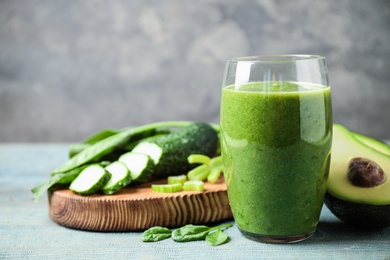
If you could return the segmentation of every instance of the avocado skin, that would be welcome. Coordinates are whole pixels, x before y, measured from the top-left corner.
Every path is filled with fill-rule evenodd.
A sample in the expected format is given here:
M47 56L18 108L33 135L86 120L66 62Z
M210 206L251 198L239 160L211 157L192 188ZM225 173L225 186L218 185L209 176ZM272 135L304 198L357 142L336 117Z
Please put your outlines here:
M372 228L382 228L390 226L390 204L381 205L377 205L363 204L342 200L333 196L327 192L325 196L325 204L332 213L341 220L346 223L355 226L359 227Z

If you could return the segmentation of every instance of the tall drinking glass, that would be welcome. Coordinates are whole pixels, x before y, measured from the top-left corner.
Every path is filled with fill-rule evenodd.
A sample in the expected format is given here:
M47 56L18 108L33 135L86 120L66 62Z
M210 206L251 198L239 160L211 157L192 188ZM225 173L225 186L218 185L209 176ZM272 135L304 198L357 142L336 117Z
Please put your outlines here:
M324 57L312 55L273 55L269 56L244 57L231 59L227 63L223 83L221 106L221 151L228 196L236 225L244 236L255 241L275 243L289 243L301 241L313 235L316 229L326 190L329 168L332 137L332 123L331 96L326 64Z

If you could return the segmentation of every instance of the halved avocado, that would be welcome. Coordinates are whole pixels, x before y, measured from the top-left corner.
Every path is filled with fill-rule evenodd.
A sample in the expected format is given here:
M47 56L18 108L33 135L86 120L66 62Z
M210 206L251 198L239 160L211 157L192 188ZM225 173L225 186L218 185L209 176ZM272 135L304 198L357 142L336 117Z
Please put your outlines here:
M373 139L367 138L364 143L360 141L362 139L356 138L355 133L340 125L336 124L333 127L333 135L332 154L327 192L325 198L325 203L332 213L344 222L361 227L385 227L390 226L390 156L379 151L375 147L380 141ZM354 181L356 177L364 177L363 183ZM381 181L373 183L374 178L380 178Z
M387 144L381 141L376 139L359 133L353 132L351 132L357 140L361 142L365 145L370 147L380 152L390 156L390 146Z

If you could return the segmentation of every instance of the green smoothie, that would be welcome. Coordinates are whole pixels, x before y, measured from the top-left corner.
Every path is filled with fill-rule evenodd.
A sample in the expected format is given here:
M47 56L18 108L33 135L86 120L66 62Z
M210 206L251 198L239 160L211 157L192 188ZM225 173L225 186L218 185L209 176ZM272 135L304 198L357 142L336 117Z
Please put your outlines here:
M313 233L316 229L326 189L332 137L332 120L330 88L319 85L287 82L257 82L244 84L237 89L233 85L225 87L222 91L221 116L221 143L223 164L229 199L235 221L240 230L251 234L269 236L293 236Z

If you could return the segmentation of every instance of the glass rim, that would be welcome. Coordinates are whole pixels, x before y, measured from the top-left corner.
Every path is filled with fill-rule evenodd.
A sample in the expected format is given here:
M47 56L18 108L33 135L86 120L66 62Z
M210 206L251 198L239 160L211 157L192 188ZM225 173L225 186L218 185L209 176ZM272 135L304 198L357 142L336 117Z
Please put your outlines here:
M228 62L241 62L262 63L270 63L291 62L305 61L312 60L325 60L325 57L320 55L304 54L271 54L267 55L247 56L238 57L234 57L228 60Z

